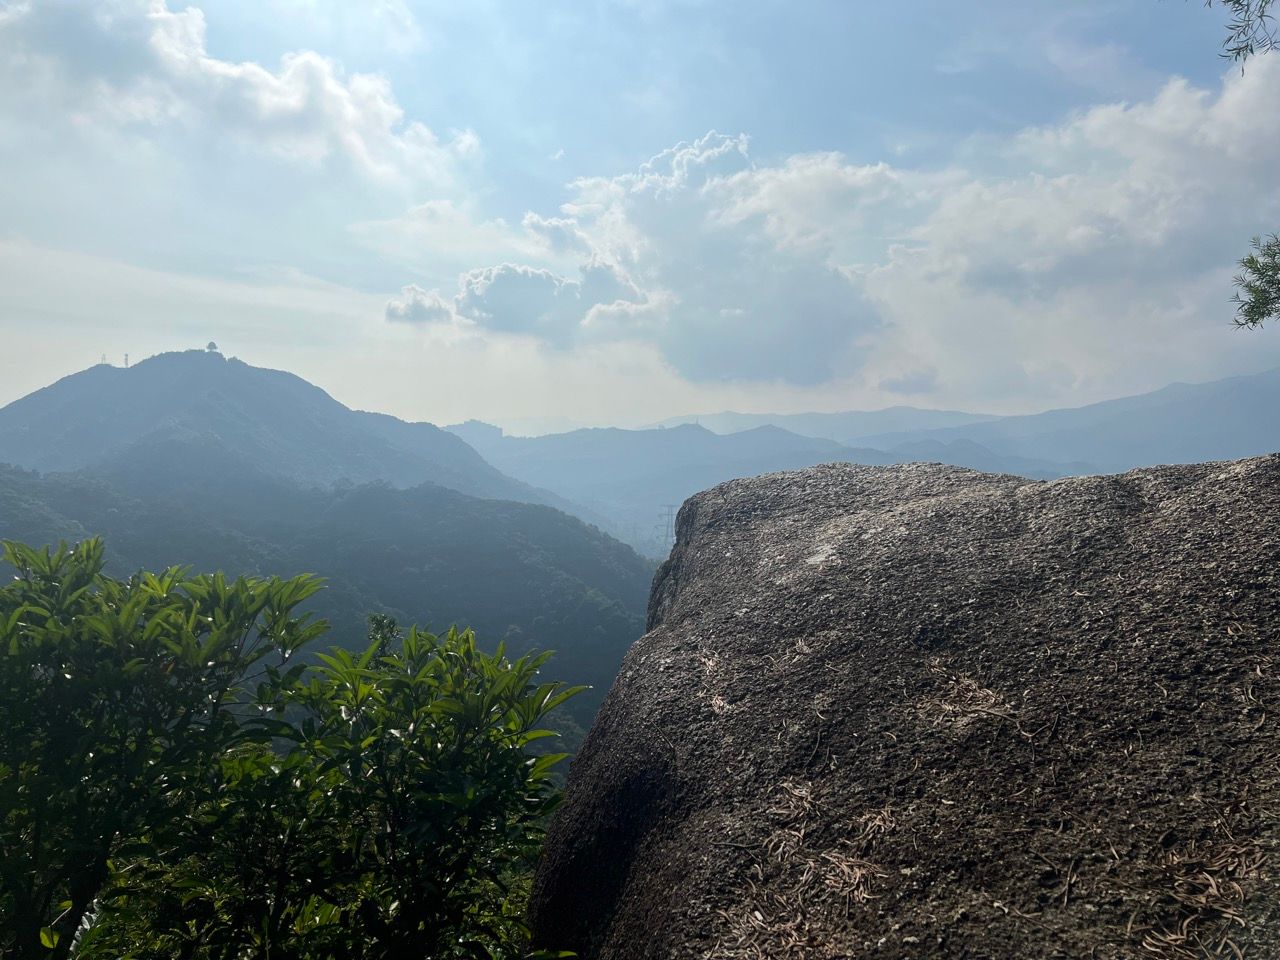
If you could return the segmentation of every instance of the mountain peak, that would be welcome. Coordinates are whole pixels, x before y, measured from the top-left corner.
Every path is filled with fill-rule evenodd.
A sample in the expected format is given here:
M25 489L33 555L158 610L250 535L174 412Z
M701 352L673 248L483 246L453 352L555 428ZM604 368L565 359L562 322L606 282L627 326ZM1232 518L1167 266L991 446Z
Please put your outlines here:
M388 416L352 411L320 388L289 372L256 367L210 349L163 352L125 368L98 365L67 377L0 409L0 461L46 472L75 471L129 457L131 449L154 450L158 441L177 439L186 444L215 443L231 453L227 462L250 462L268 474L322 487L343 480L358 483L382 480L404 488L430 482L476 496L546 503L557 499L504 476L460 438L427 424L410 424Z

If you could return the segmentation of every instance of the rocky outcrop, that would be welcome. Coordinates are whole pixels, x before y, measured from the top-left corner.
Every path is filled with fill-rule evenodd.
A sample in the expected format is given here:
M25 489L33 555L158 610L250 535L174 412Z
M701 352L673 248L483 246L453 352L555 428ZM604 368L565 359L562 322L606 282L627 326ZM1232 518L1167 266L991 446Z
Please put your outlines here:
M595 959L955 957L1280 957L1280 456L1041 483L933 465L880 468L836 465L727 483L691 498L679 513L677 546L654 582L647 633L634 647L570 773L567 802L555 820L532 898L537 944Z

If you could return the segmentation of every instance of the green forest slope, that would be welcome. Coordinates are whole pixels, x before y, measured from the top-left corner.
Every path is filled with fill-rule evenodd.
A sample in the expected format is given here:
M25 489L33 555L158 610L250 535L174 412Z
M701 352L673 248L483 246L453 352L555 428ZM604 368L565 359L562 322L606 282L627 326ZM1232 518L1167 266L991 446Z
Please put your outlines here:
M311 609L332 621L334 640L355 647L365 643L365 617L375 612L442 631L453 624L474 627L482 638L505 641L514 654L537 648L557 651L547 673L595 688L575 701L576 720L588 722L630 643L641 634L652 566L624 545L576 519L546 506L474 498L431 484L401 490L382 483L309 489L261 471L210 439L162 439L130 448L129 454L88 473L45 475L0 465L0 537L38 544L102 535L107 543L110 570L116 574L180 564L232 574L291 575L310 571L328 579L329 586L311 601Z

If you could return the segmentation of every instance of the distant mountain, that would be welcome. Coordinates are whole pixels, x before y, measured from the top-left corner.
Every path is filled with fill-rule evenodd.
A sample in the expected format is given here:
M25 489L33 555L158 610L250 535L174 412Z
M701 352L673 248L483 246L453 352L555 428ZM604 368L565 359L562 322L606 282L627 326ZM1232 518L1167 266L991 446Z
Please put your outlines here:
M902 442L892 446L886 452L896 463L933 462L979 470L990 473L1012 474L1040 480L1056 479L1064 476L1102 473L1095 465L1079 461L1065 463L1000 454L980 444L964 438L947 441L932 439L919 439Z
M213 441L268 474L322 487L338 481L358 484L381 480L403 488L429 482L475 496L565 505L549 494L508 478L457 437L427 423L408 423L386 415L352 411L319 388L289 373L259 368L207 351L191 351L158 355L126 369L102 365L74 374L0 409L0 462L46 472L74 471L130 456L131 447L172 439Z
M852 449L830 440L806 437L769 425L724 436L691 424L664 429L628 430L613 428L587 429L538 437L507 437L496 427L473 421L446 428L462 437L503 472L530 484L546 488L605 517L608 531L651 556L664 556L669 546L663 513L694 493L725 480L837 460L874 464L893 463L893 457L881 451Z
M942 410L933 410L902 406L896 406L875 411L823 413L777 414L751 414L731 412L670 418L654 426L668 427L693 423L722 434L735 433L762 426L776 426L804 436L828 439L848 444L851 438L874 434L943 428L997 419L991 415Z
M653 566L629 548L576 519L546 506L473 498L432 484L401 490L385 484L309 489L263 470L214 438L151 438L140 441L93 473L45 475L0 466L0 537L40 544L100 535L106 539L112 570L120 575L179 563L235 575L317 573L330 581L311 607L333 623L332 642L361 645L366 615L380 612L441 630L454 623L473 626L488 647L503 639L513 652L547 648L559 651L547 673L571 682L594 684L594 692L581 698L572 712L582 724L588 723L630 643L643 632L643 617Z
M859 448L886 451L895 459L912 458L1039 477L1120 471L1142 466L1240 458L1280 451L1280 369L1197 384L1177 383L1150 393L1073 408L1057 409L1038 414L1005 417L901 407L868 412L810 413L787 415L726 413L672 418L664 424L695 422L716 432L731 432L765 424Z
M537 437L516 437L476 420L445 429L352 410L290 373L259 369L209 352L158 355L131 368L92 367L0 409L0 461L17 465L0 469L0 535L37 543L104 534L117 572L182 562L231 574L317 572L331 579L316 608L335 622L335 639L359 643L364 616L374 611L443 628L453 622L474 625L490 642L505 638L515 651L544 646L561 651L551 671L567 680L598 685L575 711L588 720L629 643L640 634L652 565L613 536L653 559L669 549L669 512L694 493L726 480L838 461L873 465L926 460L1045 479L1159 463L1238 458L1280 450L1280 371L1198 385L1178 384L1147 395L1030 416L997 418L907 408L844 414L710 420L720 427L752 422L751 428L722 434L694 423L646 430L584 429ZM545 504L568 507L606 531L599 530ZM901 428L861 437L868 425Z
M1242 458L1280 451L1280 369L1200 384L1175 384L1148 394L1033 415L1011 417L943 429L917 430L851 438L851 442L879 448L897 448L926 441L947 443L965 441L980 444L1000 456L1063 464L1063 473L1114 472L1144 466Z
M664 556L669 545L663 518L667 504L678 504L692 493L726 480L838 460L871 465L917 461L936 462L1040 479L1117 471L1155 464L1241 458L1280 450L1280 371L1195 385L1179 384L1142 396L1028 416L998 417L901 407L865 413L762 415L729 413L697 418L700 422L643 430L594 429L530 438L505 436L499 428L473 421L445 428L465 439L490 462L509 475L586 506L606 518L604 525L610 532L651 556ZM869 434L863 432L891 424L898 428Z

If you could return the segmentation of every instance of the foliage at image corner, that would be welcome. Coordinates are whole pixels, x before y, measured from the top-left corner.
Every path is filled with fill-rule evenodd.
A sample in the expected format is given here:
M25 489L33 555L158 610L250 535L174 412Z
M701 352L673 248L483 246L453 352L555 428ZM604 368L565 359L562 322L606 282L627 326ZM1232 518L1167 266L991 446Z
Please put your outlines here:
M1243 328L1259 328L1268 320L1280 319L1280 235L1273 234L1268 237L1253 237L1252 252L1239 261L1240 273L1233 279L1237 290L1231 299L1237 308L1234 324ZM1275 51L1280 44L1280 26L1273 11L1274 0L1205 0L1205 6L1212 7L1216 4L1229 11L1230 17L1220 55L1245 68L1247 61L1256 56Z
M523 903L546 815L560 800L550 775L561 754L534 756L528 747L549 736L545 716L580 690L538 680L547 653L508 660L501 649L486 655L470 631L402 633L389 618L372 618L368 646L359 655L337 648L303 664L297 653L325 633L326 624L298 614L296 608L322 586L315 577L228 579L175 569L118 580L104 575L102 542L90 539L75 547L40 550L5 542L4 558L18 573L0 592L0 953L16 958L110 957L271 958L496 958L569 956L528 953Z
M1226 9L1230 15L1226 37L1223 41L1221 55L1225 58L1241 64L1252 56L1275 49L1279 36L1274 13L1270 12L1275 0L1216 0L1218 5ZM1215 0L1205 0L1205 6L1214 7Z
M1241 327L1250 328L1261 327L1266 321L1280 319L1280 235L1274 234L1266 238L1255 237L1252 242L1253 251L1239 262L1240 273L1234 279L1237 289L1233 301L1237 306L1236 324Z

